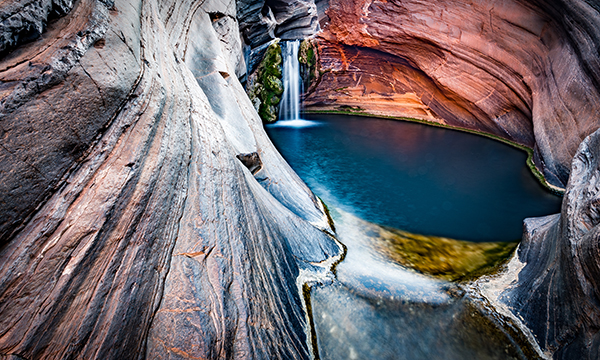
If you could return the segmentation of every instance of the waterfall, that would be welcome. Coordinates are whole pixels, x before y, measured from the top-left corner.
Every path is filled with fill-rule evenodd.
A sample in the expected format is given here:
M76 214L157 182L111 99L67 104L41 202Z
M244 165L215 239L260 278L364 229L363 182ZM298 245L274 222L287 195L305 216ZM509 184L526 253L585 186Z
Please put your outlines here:
M300 120L300 94L301 90L300 71L298 56L300 41L296 40L294 41L288 41L282 44L283 72L283 84L284 90L280 104L279 119L282 120Z

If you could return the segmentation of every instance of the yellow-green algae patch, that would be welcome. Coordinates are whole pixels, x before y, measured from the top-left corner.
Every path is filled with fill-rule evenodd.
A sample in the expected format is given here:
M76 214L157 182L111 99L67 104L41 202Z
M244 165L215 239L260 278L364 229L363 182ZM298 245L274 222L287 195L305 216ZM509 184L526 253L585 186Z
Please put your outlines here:
M508 259L517 246L518 242L470 242L441 237L420 235L371 223L365 221L374 248L380 253L389 259L403 266L413 269L418 272L451 281L465 281L494 272Z

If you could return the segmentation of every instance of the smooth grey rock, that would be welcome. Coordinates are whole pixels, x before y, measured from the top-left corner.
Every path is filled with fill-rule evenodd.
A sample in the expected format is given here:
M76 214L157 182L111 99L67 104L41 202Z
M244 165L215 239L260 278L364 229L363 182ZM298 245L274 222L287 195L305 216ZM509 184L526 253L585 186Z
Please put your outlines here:
M0 353L30 359L125 359L164 358L309 359L311 351L301 289L302 275L325 276L330 269L319 263L341 254L342 249L332 237L323 206L279 155L266 136L259 118L236 77L210 14L199 1L146 2L125 0L112 7L99 1L80 0L68 15L54 23L41 38L18 48L0 62L2 85L2 171L1 213L12 217L2 223L0 258ZM235 156L244 153L258 153L262 166L254 174Z
M224 54L234 70L236 77L243 78L246 74L246 66L245 59L243 54L241 34L239 32L239 26L235 17L227 16L213 18L213 27L218 35Z
M239 0L237 3L238 20L240 24L240 30L243 36L244 41L252 48L260 46L277 37L283 40L300 39L313 35L319 30L319 24L317 10L314 0L300 0L296 1L278 0L263 0L259 1L247 0Z
M598 301L600 296L600 211L598 200L600 193L600 130L596 130L582 142L573 160L570 179L564 197L561 213L540 218L525 219L524 237L512 266L517 271L506 271L501 277L479 281L483 288L505 288L494 300L508 308L532 333L541 349L555 359L597 359L600 354L600 307Z

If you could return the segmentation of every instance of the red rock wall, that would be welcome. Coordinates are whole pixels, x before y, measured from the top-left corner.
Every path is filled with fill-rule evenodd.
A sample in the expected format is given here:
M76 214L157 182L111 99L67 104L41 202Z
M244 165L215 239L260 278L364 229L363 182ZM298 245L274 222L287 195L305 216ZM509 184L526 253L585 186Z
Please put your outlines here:
M600 13L590 5L582 1L544 3L540 2L508 0L496 1L447 1L425 2L409 0L382 1L376 0L332 0L328 9L329 23L318 38L323 76L319 83L305 99L306 109L335 109L341 105L359 106L369 113L413 117L488 132L534 148L536 163L551 184L563 187L568 178L570 162L581 140L596 129L600 123L597 116L600 105L597 76L598 34Z

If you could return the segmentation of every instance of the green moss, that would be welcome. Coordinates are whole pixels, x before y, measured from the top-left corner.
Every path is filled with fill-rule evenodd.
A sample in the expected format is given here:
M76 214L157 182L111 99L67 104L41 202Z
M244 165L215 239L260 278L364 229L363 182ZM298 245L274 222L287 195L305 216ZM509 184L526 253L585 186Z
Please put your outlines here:
M478 243L439 237L419 235L387 227L377 227L377 240L375 244L378 250L394 261L402 265L413 269L419 272L452 281L461 281L468 280L494 271L510 256L517 246L518 242L492 242Z
M272 99L274 94L275 95L280 96L283 92L283 84L280 78L279 78L274 75L270 75L270 74L263 77L263 84L266 90L266 97L270 96Z
M277 120L278 106L283 90L283 85L281 80L282 74L281 65L282 67L282 59L281 48L278 42L275 42L269 46L257 71L259 82L264 86L259 95L261 102L259 109L259 114L264 122L273 122Z
M318 198L322 205L329 224L332 230L335 232L335 225L332 217L328 207L324 201L319 197Z
M257 69L248 79L247 92L262 120L267 123L277 121L278 107L283 92L282 73L282 59L281 48L278 42L274 42L266 50L262 60Z
M306 308L307 316L309 321L310 337L313 352L313 356L315 360L319 360L320 359L319 355L316 328L314 322L311 299L311 287L305 283L302 287L303 296Z
M301 42L299 49L298 58L300 65L301 77L303 81L305 89L309 89L311 85L320 75L318 67L318 54L316 46L311 39L306 39Z
M530 170L542 185L551 192L558 195L564 194L564 189L548 183L543 175L535 165L533 159L533 149L526 146L501 137L499 136L476 130L470 129L419 119L404 117L399 117L373 114L365 112L359 107L355 108L343 105L341 105L339 110L305 110L304 113L311 114L330 114L353 115L381 118L404 121L415 122L433 126L471 133L487 137L510 145L526 152L527 154L527 158L526 163Z
M316 60L315 53L312 42L308 39L302 41L299 48L298 57L300 64L304 64L310 67L316 65Z

